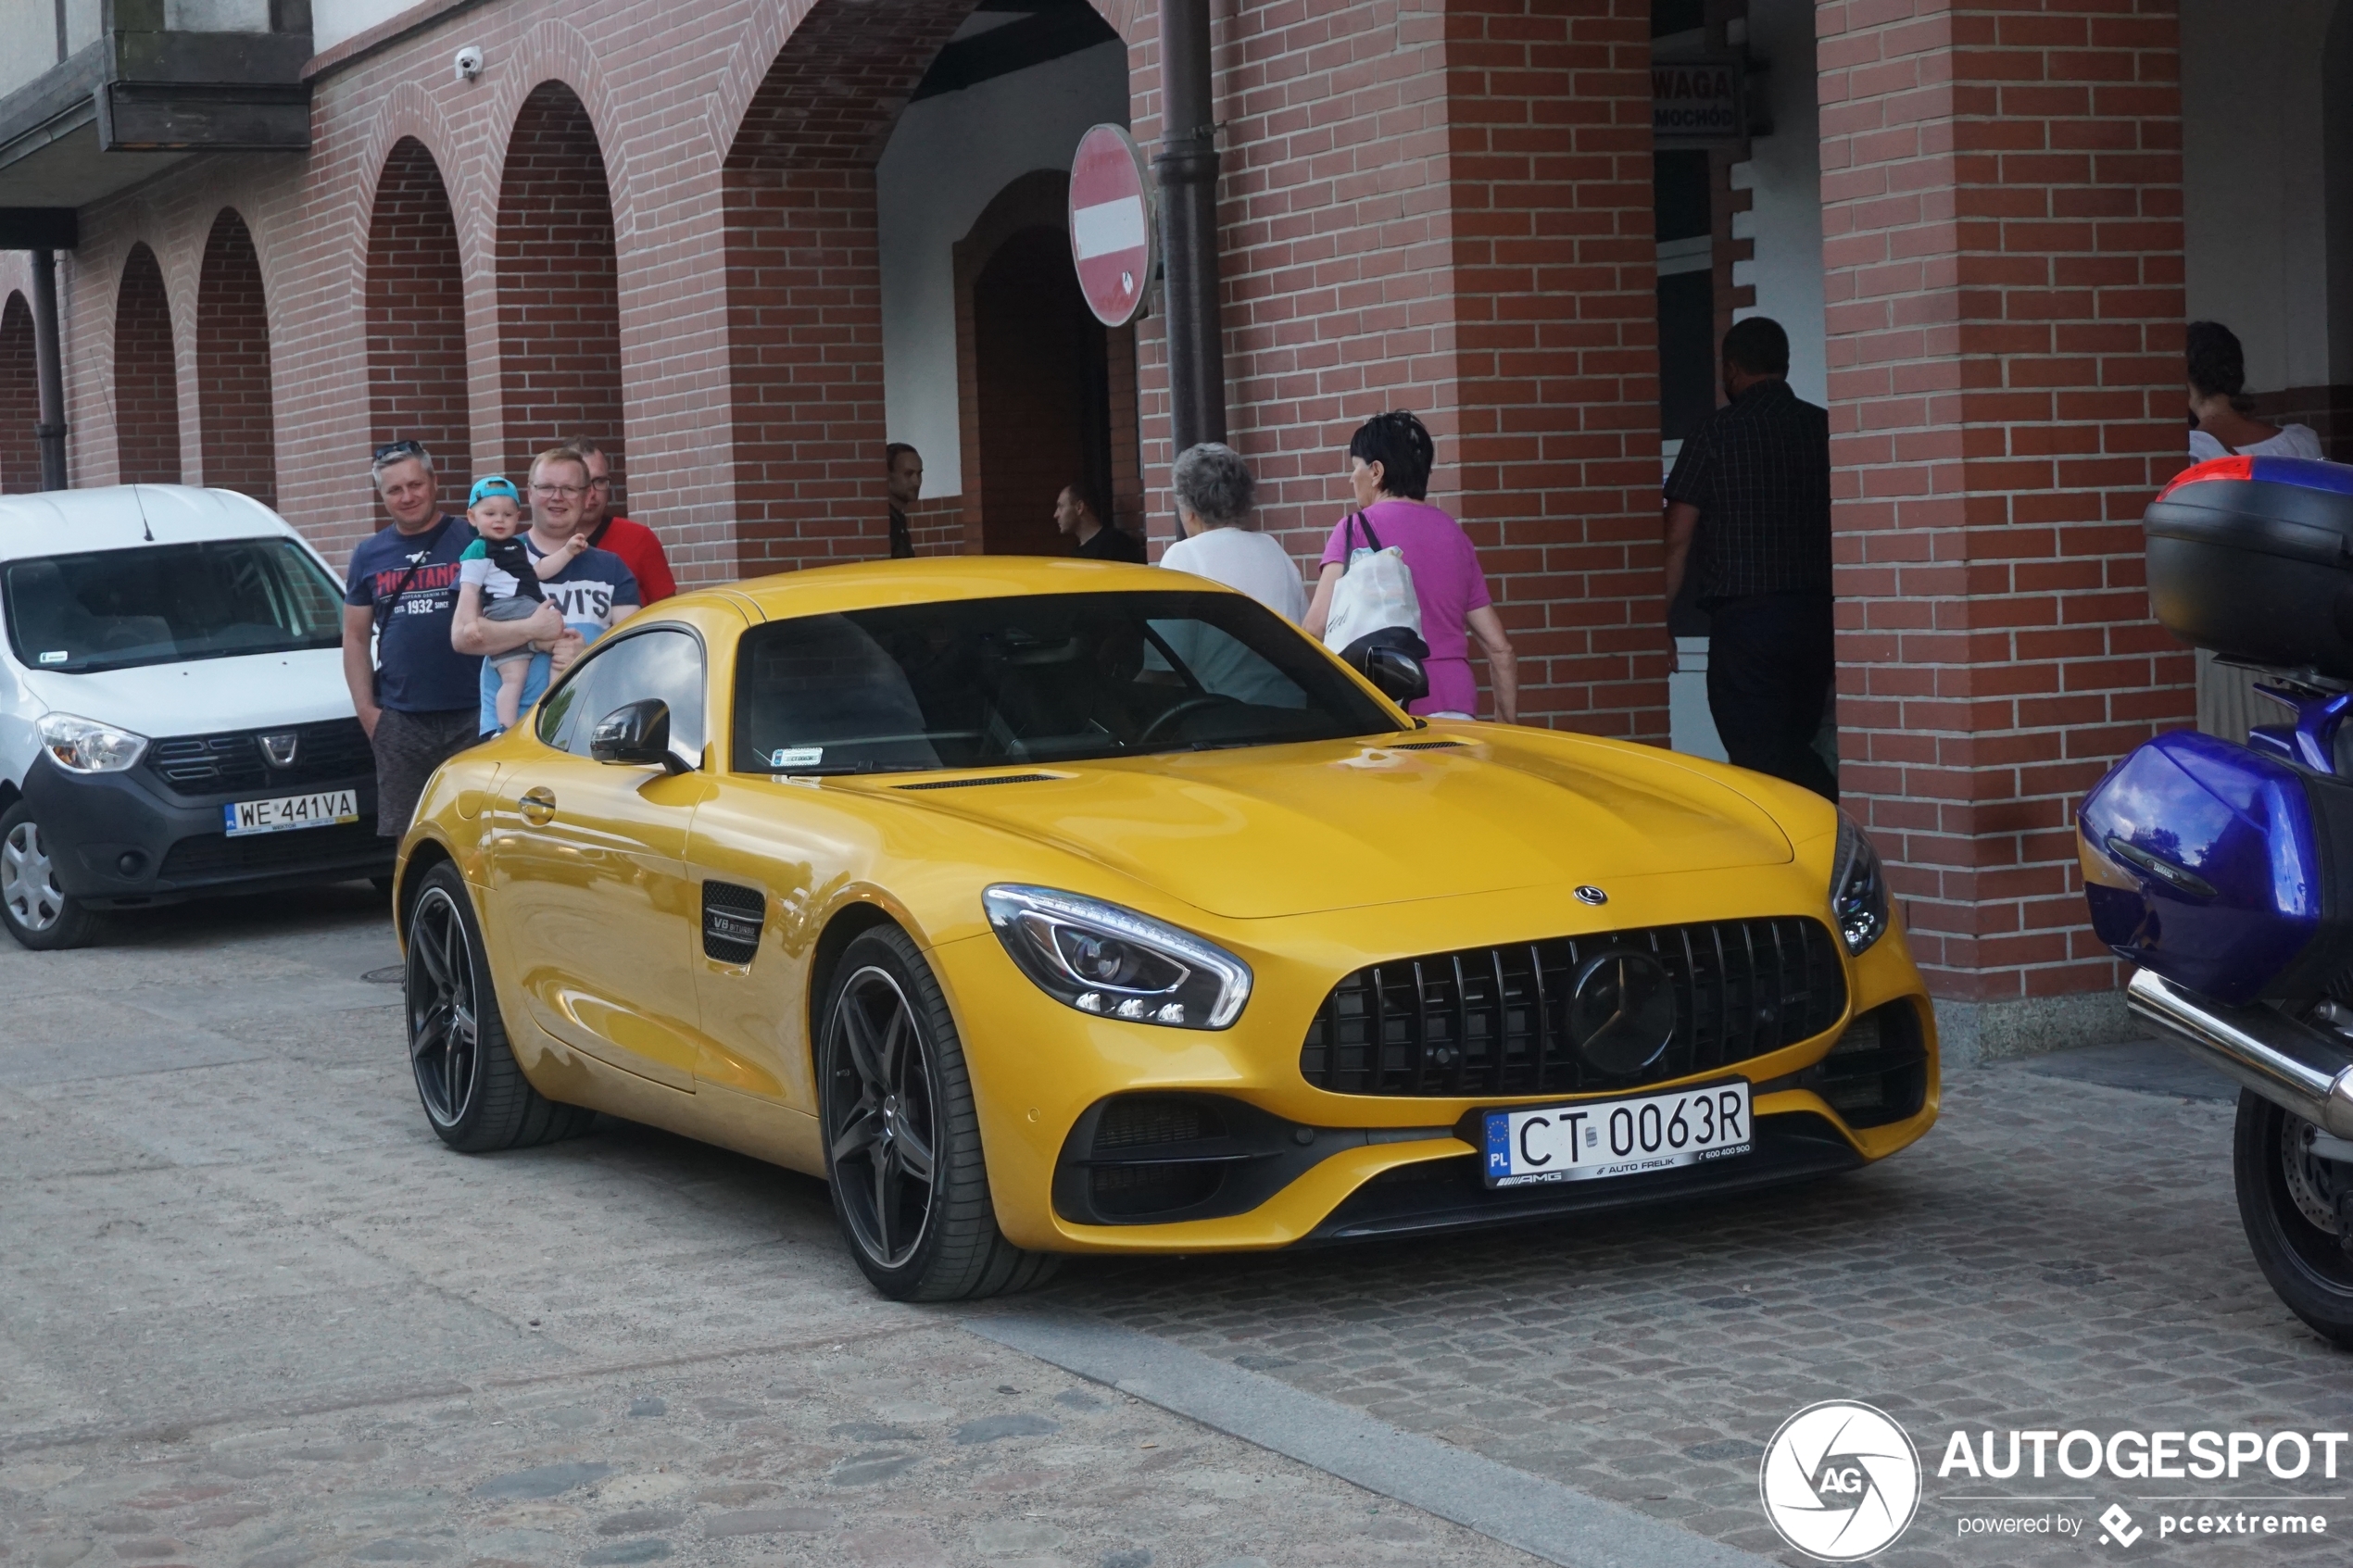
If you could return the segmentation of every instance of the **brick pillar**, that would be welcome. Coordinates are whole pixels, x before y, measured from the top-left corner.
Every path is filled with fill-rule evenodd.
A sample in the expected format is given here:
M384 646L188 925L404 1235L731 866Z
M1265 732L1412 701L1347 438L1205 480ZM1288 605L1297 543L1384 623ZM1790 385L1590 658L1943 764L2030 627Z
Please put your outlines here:
M29 494L42 488L37 439L33 431L38 419L37 376L32 320L29 303L21 293L10 292L0 313L0 494Z
M2015 0L1996 9L1891 0L1822 0L1817 8L1840 631L1840 702L1845 799L1894 864L1893 884L1952 1034L1990 1052L2026 1049L2126 1024L2115 997L2117 968L2086 929L2073 840L2073 806L2120 754L2158 729L2190 722L2194 710L2192 657L2150 621L2138 520L2156 485L2183 466L2181 332L2183 306L2177 25L2171 0Z
M196 320L202 483L240 492L275 509L277 503L275 437L268 314L258 260L249 230L233 208L224 208L216 220L207 244L200 278Z
M849 0L815 0L770 69L730 146L723 171L737 565L744 576L887 556L888 549L881 304L875 165L903 106L943 44L971 12L971 0L914 0L887 8Z
M157 260L146 244L132 246L119 285L115 322L114 381L117 483L178 483L182 479L175 346L167 293Z
M504 427L497 446L509 478L525 485L532 455L575 435L592 436L603 446L611 465L611 510L626 514L617 267L612 215L603 157L586 109L568 86L544 82L526 98L510 139L500 188L497 258L500 382Z
M414 137L396 142L379 178L371 220L365 298L371 445L414 438L434 455L445 508L461 505L472 481L463 275L454 219L434 156Z

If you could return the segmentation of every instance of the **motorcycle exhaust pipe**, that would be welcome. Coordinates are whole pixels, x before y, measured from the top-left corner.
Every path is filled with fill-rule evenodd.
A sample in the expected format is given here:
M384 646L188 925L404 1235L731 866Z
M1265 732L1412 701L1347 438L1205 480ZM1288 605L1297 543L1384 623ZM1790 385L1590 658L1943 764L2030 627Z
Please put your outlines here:
M2199 1057L2257 1094L2338 1138L2353 1139L2353 1048L2270 1007L2224 1004L2174 985L2147 968L2134 972L2125 991L2129 1010L2134 1014L2167 1028Z

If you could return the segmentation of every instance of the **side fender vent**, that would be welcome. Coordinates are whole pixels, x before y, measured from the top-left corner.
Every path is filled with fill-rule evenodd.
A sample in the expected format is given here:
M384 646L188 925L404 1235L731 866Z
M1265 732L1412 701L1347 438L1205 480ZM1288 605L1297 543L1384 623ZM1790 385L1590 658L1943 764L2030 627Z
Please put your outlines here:
M717 881L706 881L702 893L702 946L708 959L737 967L750 964L758 954L764 923L765 895L756 888Z

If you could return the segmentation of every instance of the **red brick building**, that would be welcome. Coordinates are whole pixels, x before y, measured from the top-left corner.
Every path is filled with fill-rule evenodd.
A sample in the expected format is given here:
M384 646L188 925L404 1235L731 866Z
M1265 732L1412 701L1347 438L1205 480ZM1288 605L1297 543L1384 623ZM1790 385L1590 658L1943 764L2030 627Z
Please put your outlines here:
M2181 330L2196 293L2196 184L2184 187L2183 35L2203 27L2221 59L2208 209L2219 306L2279 318L2249 352L2276 403L2325 421L2353 356L2353 300L2328 292L2341 138L2320 74L2340 48L2334 0L2290 6L2309 42L2278 91L2218 0L1241 0L1214 9L1227 393L1234 440L1265 481L1264 522L1309 559L1345 500L1340 453L1354 423L1390 405L1420 409L1441 437L1435 491L1478 541L1520 656L1534 720L1664 744L1682 734L1670 694L1658 523L1661 439L1712 395L1709 343L1735 312L1764 308L1792 327L1799 390L1831 408L1837 491L1842 787L1894 866L1906 919L1957 1039L2004 1050L2116 1027L2115 969L2082 927L2070 804L2131 744L2197 712L2193 659L2148 620L2136 522L2149 493L2183 462ZM930 488L913 521L926 550L1053 548L1039 514L1063 476L1089 475L1126 523L1165 533L1168 449L1163 319L1089 336L1051 264L1070 148L1088 122L1123 119L1148 151L1160 130L1156 5L1138 0L72 0L52 42L43 4L0 81L0 205L78 208L78 245L58 259L71 483L179 479L255 493L336 554L380 523L364 474L373 443L417 435L439 453L450 490L574 431L607 441L630 512L660 529L686 582L880 555L887 439L924 448ZM89 67L125 28L301 40L308 149L198 155L109 150L72 115L83 77L120 121L135 94ZM29 264L0 256L0 484L34 487ZM1654 62L1744 60L1745 125L1708 142L1654 139ZM2229 206L2252 150L2284 170L2313 161L2322 217L2273 271ZM2271 277L2319 277L2322 352L2300 370L2302 331Z

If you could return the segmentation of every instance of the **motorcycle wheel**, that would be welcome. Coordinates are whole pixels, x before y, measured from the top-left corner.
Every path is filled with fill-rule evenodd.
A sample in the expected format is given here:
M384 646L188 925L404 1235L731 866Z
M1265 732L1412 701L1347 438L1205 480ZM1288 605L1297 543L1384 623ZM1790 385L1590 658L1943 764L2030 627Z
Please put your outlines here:
M2250 1091L2241 1092L2234 1135L2234 1177L2242 1223L2259 1268L2285 1305L2315 1331L2340 1345L2353 1349L2353 1258L2340 1242L2336 1196L2353 1183L2353 1163L2317 1160L2306 1148L2313 1126Z

